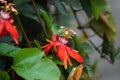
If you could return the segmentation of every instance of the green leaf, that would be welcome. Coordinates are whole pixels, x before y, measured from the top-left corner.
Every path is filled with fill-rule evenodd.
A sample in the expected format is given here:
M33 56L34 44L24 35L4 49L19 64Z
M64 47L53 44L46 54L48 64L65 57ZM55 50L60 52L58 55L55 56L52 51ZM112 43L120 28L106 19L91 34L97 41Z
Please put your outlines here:
M84 70L91 78L93 74L92 71L92 70L90 66L86 64L84 64Z
M109 5L106 0L96 0L95 2L101 11L104 11L107 7L108 9Z
M46 27L45 27L48 35L50 35L51 31L52 21L50 17L48 16L47 12L43 11L45 10L40 9L40 13L43 18L43 19L45 23Z
M90 0L91 5L92 9L91 7L92 11L92 13L96 20L97 19L99 18L99 13L105 9L105 7L106 9L108 5L106 1L107 0Z
M32 5L28 4L25 5L21 7L20 8L20 14L24 16L34 20L38 22L39 22L38 17L37 17Z
M102 46L102 54L107 55L108 55L112 62L116 61L115 60L116 50L114 46L114 43L111 41L112 42L108 41L107 35L106 37L106 34L104 34L104 38Z
M117 49L115 57L115 59L120 59L120 45Z
M82 42L80 46L80 47L85 51L83 52L88 54L93 52L93 49L91 45L87 42Z
M67 11L65 7L60 1L61 0L53 0L54 4L61 13L65 15L67 14Z
M25 10L25 12L21 12L22 15L29 18L34 20L38 22L39 22L39 21L35 13L26 12Z
M21 8L20 9L20 14L23 16L20 16L21 21L23 26L24 27L26 32L27 32L28 38L32 39L30 40L38 38L42 41L46 41L46 37L43 30L42 29L41 24L40 26L38 18L34 10L32 5L28 4L26 5ZM37 5L38 9L39 9L39 13L41 13L43 23L42 21L43 25L44 28L45 26L45 29L49 38L51 37L51 33L50 35L51 31L51 25L52 21L50 17L48 16L47 12L46 12L42 10L40 5ZM29 29L31 30L27 30L28 27L31 27ZM35 26L36 26L36 28L32 28Z
M52 31L57 35L58 35L62 34L65 30L61 28L56 24L52 24Z
M76 35L74 35L73 37L72 35L73 46L75 50L76 48L77 52L78 50L80 54L81 53L83 55L88 54L93 52L92 46L86 42L82 42L82 44L78 39Z
M115 48L114 54L112 55L111 56L113 60L114 61L118 59L120 59L120 46L118 46L116 50Z
M13 56L20 48L15 47L11 45L9 45L5 43L0 43L0 56L3 55L1 56L6 56L13 57Z
M46 13L48 12L45 12L42 8L41 10L42 7L40 5L36 4L40 14L42 17L42 19L45 24L44 27L45 25L45 29L48 35L51 36L50 34L51 32L52 21L51 17ZM32 5L28 4L26 5L24 5L20 10L20 14L22 14L24 16L34 20L38 22L39 23L40 22L37 15L36 16L36 12L34 10Z
M63 63L58 57L54 56L50 56L49 59L50 59L55 63L58 65L65 65Z
M113 32L116 32L116 25L114 19L114 18L111 13L112 12L106 11L105 10L104 14L106 17L108 21L111 26L110 27Z
M120 45L117 49L116 56L120 54Z
M79 50L79 48L80 44L79 46L80 43L76 35L73 35L72 37L73 47L74 49Z
M81 6L80 0L64 0L63 1L67 3L65 4L68 4L74 7L78 8L82 7Z
M51 29L52 20L51 19L47 13L48 12L43 11L45 10L40 9L41 16L42 16L49 30L50 29Z
M109 51L108 47L109 41L105 33L104 34L102 47L102 53L107 55L110 54Z
M80 0L82 7L86 13L88 17L91 17L92 15L92 8L90 2L90 0Z
M23 6L30 1L32 0L13 0L13 4L14 3L16 7L20 7Z
M44 53L40 50L36 48L27 48L25 49L21 49L20 51L16 53L13 59L14 61L13 65L13 69L15 70L17 74L27 80L52 80L50 79L55 80L59 80L60 74L60 72L58 68L54 62L53 62L49 59L44 57Z
M56 24L52 24L52 30L57 36L60 32L59 29L60 29L58 25Z
M100 8L99 10L99 5L97 5L98 0L90 0L91 3L93 16L96 18L94 19L98 19L99 18Z
M60 19L59 20L59 25L69 28L73 27L76 23L74 21L75 19L73 14L71 10L72 9L69 9L67 15L63 15L59 13L58 14ZM55 19L58 21L58 18Z
M117 36L115 35L117 35L116 32L116 28L114 20L111 14L107 11L104 12L104 13L108 21L110 26L111 26L112 29L110 29L106 26L107 25L102 22L103 21L92 19L94 20L91 20L88 24L89 26L98 36L103 37L104 32L107 36L109 41L115 40Z
M10 78L7 72L3 71L0 71L0 80L10 80Z
M24 59L26 61L30 59L30 63L31 62L35 61L34 58L38 59L37 58L39 59L43 57L44 55L44 53L40 50L37 48L25 48L20 50L14 55L13 59L14 57L14 64L16 65L20 63L20 62L24 62Z
M34 42L37 47L37 48L41 49L41 46L39 42L37 41L39 40L34 40Z

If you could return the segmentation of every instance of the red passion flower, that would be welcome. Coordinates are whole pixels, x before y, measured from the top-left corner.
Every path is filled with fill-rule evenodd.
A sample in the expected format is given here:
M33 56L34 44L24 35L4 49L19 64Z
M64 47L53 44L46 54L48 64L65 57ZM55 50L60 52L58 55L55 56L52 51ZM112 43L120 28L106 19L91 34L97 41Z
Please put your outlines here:
M18 44L18 39L17 41L18 35L18 33L16 28L13 24L12 26L13 20L14 19L12 19L10 14L9 13L4 11L5 10L0 10L0 36L3 36L7 34L7 33L11 33L10 34L12 37L15 43Z
M64 64L65 70L67 67L67 61L71 67L72 65L72 61L71 63L70 57L77 61L77 62L81 62L81 64L84 60L83 59L77 51L72 49L71 48L67 46L68 42L64 37L57 36L53 35L52 40L53 41L46 39L49 43L41 47L43 48L46 55L48 55L49 52L52 47L53 49L57 54L56 55Z

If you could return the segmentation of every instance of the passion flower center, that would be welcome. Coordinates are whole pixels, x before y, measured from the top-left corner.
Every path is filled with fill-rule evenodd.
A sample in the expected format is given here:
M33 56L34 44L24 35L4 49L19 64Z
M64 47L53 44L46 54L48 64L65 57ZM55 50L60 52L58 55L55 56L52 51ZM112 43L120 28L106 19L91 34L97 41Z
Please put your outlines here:
M58 42L62 43L63 44L67 44L69 42L67 40L61 37L58 37Z
M3 19L9 19L10 18L10 14L6 12L5 13L2 9L0 12L0 17Z

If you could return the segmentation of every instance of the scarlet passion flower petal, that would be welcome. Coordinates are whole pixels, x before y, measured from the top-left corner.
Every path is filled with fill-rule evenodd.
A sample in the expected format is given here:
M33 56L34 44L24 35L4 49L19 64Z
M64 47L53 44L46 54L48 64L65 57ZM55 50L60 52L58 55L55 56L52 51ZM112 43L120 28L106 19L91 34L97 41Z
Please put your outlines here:
M0 35L3 36L7 34L9 32L4 28L1 33Z
M14 37L13 38L14 42L18 45L19 44L18 40Z
M44 51L47 56L48 54L48 53L52 47L52 44L47 44L44 46L41 47L44 48L45 48Z
M0 36L2 32L4 27L3 24L2 20L1 22L0 20Z
M63 47L65 46L60 45L62 46L58 46L58 49L57 56L64 64L65 69L67 69L67 53L65 48Z
M18 33L16 28L8 21L7 21L5 22L4 22L6 30L9 32L12 37L12 38L17 40L18 36ZM15 42L16 42L16 41L15 40Z
M73 65L70 59L70 57L71 56L67 55L67 60L70 66L72 66Z
M9 22L5 22L5 26L6 30L10 33L12 37L15 36L13 37L18 38L18 33L16 28L14 27L16 26L14 26L10 23Z
M84 62L83 58L82 58L78 52L68 47L66 47L67 51L70 56L71 57L77 61L80 62Z

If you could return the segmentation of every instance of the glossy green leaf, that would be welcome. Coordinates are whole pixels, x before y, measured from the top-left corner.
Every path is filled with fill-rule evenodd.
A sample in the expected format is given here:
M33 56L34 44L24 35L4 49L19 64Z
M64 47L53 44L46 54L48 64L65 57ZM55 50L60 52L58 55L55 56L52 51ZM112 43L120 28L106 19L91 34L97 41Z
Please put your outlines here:
M38 42L40 41L34 40L34 42L37 47L38 48L42 50L41 47L40 43Z
M85 51L83 52L88 54L93 52L93 49L91 45L87 42L82 42L80 46L80 47Z
M67 14L67 11L65 7L60 1L61 0L53 0L54 4L61 13L65 15Z
M109 51L108 47L109 41L105 33L104 34L102 47L102 53L107 55L110 54Z
M112 52L111 53L110 57L113 62L115 62L115 60L120 59L120 45L119 48L118 46L116 50L114 45L113 49L112 47L110 51Z
M37 27L40 21L39 21L38 17L37 17L36 12L34 10L32 5L28 4L22 7L22 8L20 9L20 14L28 18L30 18L30 19L27 19L27 21L32 21L32 20L29 20L32 19L38 22L36 27ZM44 23L43 23L44 25L42 26L45 27L45 30L46 30L47 34L50 37L51 35L50 33L51 33L52 19L49 17L49 15L47 14L48 13L41 9L41 6L40 5L37 5L37 7ZM46 39L45 35L44 34L42 30L38 30L41 31L40 33L42 33L39 36L43 36L39 38L44 39L45 38ZM33 24L37 22L33 22ZM39 27L42 27L39 25ZM44 37L42 38L42 37ZM22 19L21 19L22 20ZM24 23L24 22L23 22ZM45 23L45 24L44 24ZM35 25L34 25L35 26ZM42 28L41 28L42 29Z
M96 4L98 0L90 0L92 8L92 12L95 18L98 19L99 18L100 8L99 10L99 6L100 5Z
M75 48L78 52L79 50L79 54L80 53L83 55L88 54L93 52L92 46L86 42L82 42L82 44L78 39L76 35L72 37L73 41L72 39L74 50Z
M72 36L73 44L74 49L79 50L79 48L80 44L79 46L80 43L76 35L74 35Z
M111 13L112 12L106 11L105 10L104 14L106 17L108 21L111 26L110 27L113 32L116 32L116 26L115 21Z
M59 25L69 28L70 28L76 25L77 24L73 21L75 20L74 16L70 10L69 10L67 15L58 14L60 18L59 21ZM55 19L58 20L58 18Z
M13 59L14 61L13 65L13 69L15 70L17 74L27 80L52 80L50 79L55 80L59 80L60 74L60 72L58 68L54 62L53 62L49 59L45 57L44 58L44 53L40 50L36 48L25 48L27 49L22 49L18 52L16 53Z
M15 6L19 7L23 6L30 1L32 0L13 0L13 2L15 5Z
M50 59L55 63L58 65L64 65L62 61L57 57L56 56L52 56L52 58L50 55L49 59Z
M71 6L76 8L80 8L81 6L80 0L64 0L62 1L67 2L65 3L70 5L71 5Z
M43 19L45 23L46 27L45 27L48 34L48 36L51 32L52 21L50 17L48 16L47 12L43 11L45 10L40 9L40 13L43 18Z
M91 78L93 74L92 71L92 70L90 66L86 64L84 64L84 70Z
M114 43L109 41L105 33L104 35L104 39L103 37L104 41L103 39L102 49L102 53L105 57L105 55L109 56L109 57L113 63L115 60L116 50L114 46Z
M117 54L120 54L120 46L118 47L117 48Z
M115 57L115 59L120 59L120 45L117 49Z
M0 56L6 56L13 57L13 56L20 48L15 47L11 45L4 43L0 43Z
M109 12L106 12L104 13L109 23L110 24L112 29L109 29L102 21L98 20L96 20L94 19L89 22L89 25L92 30L98 34L98 36L103 37L104 32L107 36L109 41L115 40L117 36L116 31L116 26L114 20L112 16Z
M60 29L58 25L56 24L52 24L52 31L57 35L61 32L59 31Z
M85 11L88 17L91 17L92 15L92 8L90 2L90 0L80 0L83 10Z
M32 5L28 4L25 5L21 7L20 8L20 14L24 16L34 20L38 22L39 22L39 21L35 12Z
M0 71L0 80L10 80L10 78L7 72L3 71Z
M93 0L99 7L100 10L103 11L107 8L109 7L109 6L106 0L94 0L96 1Z
M107 3L105 0L90 0L91 5L92 13L95 18L96 19L100 18L99 17L100 12L106 8L108 4Z
M62 34L65 30L61 28L59 28L61 27L56 24L52 24L52 31L57 35L58 35Z
M48 27L50 29L51 29L52 21L48 14L46 13L48 12L43 11L45 10L40 9L40 13L43 18L43 19Z

